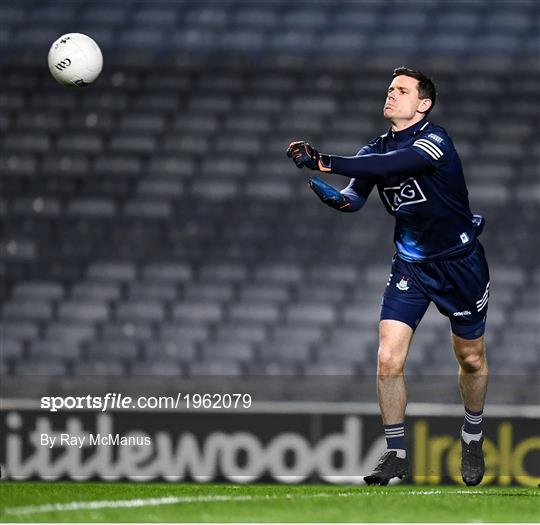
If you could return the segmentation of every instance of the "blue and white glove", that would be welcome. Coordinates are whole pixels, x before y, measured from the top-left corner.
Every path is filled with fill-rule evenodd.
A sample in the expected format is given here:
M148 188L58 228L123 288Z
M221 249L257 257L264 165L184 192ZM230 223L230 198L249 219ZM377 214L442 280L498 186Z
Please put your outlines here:
M316 177L312 177L308 183L310 187L325 204L340 211L352 211L350 201L347 197L331 186L322 180Z

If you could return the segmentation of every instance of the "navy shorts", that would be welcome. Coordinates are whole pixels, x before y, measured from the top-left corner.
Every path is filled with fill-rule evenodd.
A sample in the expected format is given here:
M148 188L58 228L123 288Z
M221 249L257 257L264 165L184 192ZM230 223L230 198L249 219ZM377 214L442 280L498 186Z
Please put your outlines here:
M394 255L391 272L382 302L381 319L397 320L405 323L415 330L432 300L441 313L449 318L452 332L463 339L476 339L484 334L489 295L489 270L482 245L477 241L471 253L459 258L435 262L417 263L410 263Z

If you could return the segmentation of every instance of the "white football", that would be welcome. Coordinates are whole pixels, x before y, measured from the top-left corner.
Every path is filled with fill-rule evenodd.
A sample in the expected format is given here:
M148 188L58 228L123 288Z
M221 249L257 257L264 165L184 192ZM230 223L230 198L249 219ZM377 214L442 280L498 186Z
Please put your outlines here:
M52 45L48 54L48 66L53 77L61 84L68 87L83 87L90 84L95 81L101 72L103 64L103 59L101 51L96 42L91 38L83 34L77 33L71 33L60 36Z

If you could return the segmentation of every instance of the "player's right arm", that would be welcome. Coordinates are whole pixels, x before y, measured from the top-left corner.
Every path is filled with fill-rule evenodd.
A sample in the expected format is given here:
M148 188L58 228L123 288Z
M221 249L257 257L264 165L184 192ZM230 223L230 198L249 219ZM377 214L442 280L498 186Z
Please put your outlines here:
M374 182L365 180L352 178L347 186L340 191L317 177L313 176L308 183L310 187L325 204L339 211L346 212L355 212L362 208L374 186ZM366 155L372 152L372 147L368 144L358 152L357 156ZM296 143L292 143L290 147L294 145Z
M434 160L438 163L443 154L438 145L429 143L429 153L433 152L430 158L427 152L428 147L425 143L430 142L423 139L415 142L412 146L388 152L383 154L371 151L352 157L345 157L320 153L308 143L304 141L299 141L291 143L287 151L287 155L292 158L298 168L307 167L325 173L331 173L363 180L374 183L386 183L389 178L393 178L393 183L398 175L403 181L412 175L433 170ZM440 155L435 149L440 150Z

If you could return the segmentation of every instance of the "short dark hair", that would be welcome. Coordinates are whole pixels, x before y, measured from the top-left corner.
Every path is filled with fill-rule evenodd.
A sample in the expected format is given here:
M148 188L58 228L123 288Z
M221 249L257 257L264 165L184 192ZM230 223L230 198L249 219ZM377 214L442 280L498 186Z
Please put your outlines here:
M428 115L435 105L436 97L436 88L434 82L428 77L420 71L401 66L393 70L393 78L403 75L414 78L414 79L418 80L418 90L420 99L430 99L432 103L429 109L425 113L426 117Z

